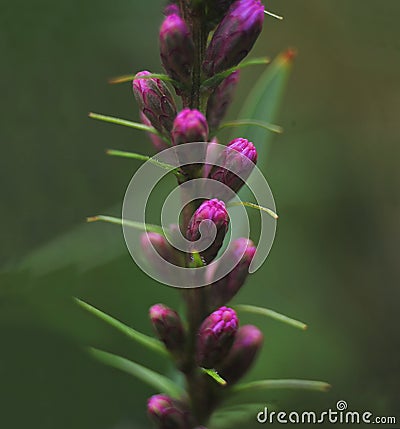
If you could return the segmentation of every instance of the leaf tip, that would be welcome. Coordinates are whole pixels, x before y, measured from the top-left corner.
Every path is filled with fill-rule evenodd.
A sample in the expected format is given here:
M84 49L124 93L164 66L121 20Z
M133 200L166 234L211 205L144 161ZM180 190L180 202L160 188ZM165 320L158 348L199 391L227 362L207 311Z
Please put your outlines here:
M287 62L291 63L297 55L297 50L293 48L289 48L281 55L283 55L283 59Z
M91 223L95 222L99 220L99 217L97 216L90 216L92 217L87 217L86 220L87 223Z

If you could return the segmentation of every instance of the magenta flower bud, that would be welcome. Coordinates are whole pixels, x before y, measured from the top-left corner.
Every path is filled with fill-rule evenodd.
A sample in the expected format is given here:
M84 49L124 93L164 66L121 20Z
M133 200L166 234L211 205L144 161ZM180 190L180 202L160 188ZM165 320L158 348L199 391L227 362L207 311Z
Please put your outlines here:
M175 145L192 142L206 142L208 139L208 126L206 118L200 111L193 109L185 108L176 116L171 134L173 143ZM179 161L182 166L182 171L190 177L194 177L198 176L197 172L201 171L206 153L206 149L205 145L197 145L186 155L187 152L178 152ZM193 159L198 159L200 163L193 163Z
M187 239L191 241L196 241L193 246L192 251L203 248L209 243L208 247L203 250L199 250L200 255L203 259L205 263L211 262L216 256L223 243L224 238L228 229L229 223L229 216L225 207L225 204L217 199L213 199L203 202L193 215L188 225L186 236ZM216 228L216 234L214 239L211 243L211 241Z
M159 429L191 429L193 426L193 419L186 406L166 395L158 394L148 399L147 408L149 416L156 424Z
M227 307L221 307L208 316L203 322L199 329L197 341L196 358L198 365L205 368L214 368L223 361L228 354L233 343L239 324L237 316L234 310Z
M183 19L177 13L172 13L165 18L161 26L159 35L160 51L160 55L163 66L169 76L178 82L189 83L193 66L194 52L194 46L191 34L188 27Z
M134 95L138 103L140 110L150 122L153 127L163 134L169 137L176 114L176 107L172 96L167 86L160 79L154 78L148 78L138 79L138 77L150 75L151 73L147 71L143 71L136 74L136 77L133 81L133 89Z
M264 7L260 0L237 0L232 4L221 22L216 29L206 52L203 64L203 70L208 76L212 76L217 73L221 72L237 65L250 51L258 37L262 29L264 18Z
M151 133L147 133L148 136L153 145L157 152L159 152L168 148L169 147L168 145L162 138L155 134ZM149 119L145 116L143 112L140 112L140 117L143 124L148 126L152 126L152 125Z
M168 16L173 14L180 15L180 11L179 6L173 3L170 4L169 4L164 8L164 12L163 12L165 16Z
M221 154L218 163L222 166L215 165L211 170L209 174L209 178L223 183L236 193L240 190L251 173L257 161L257 152L255 146L247 140L243 138L237 138L231 142ZM222 199L231 197L231 193L228 192L218 196Z
M235 0L208 0L207 17L206 21L207 29L212 30L221 20L227 12L230 6Z
M229 260L240 260L229 274L207 287L207 293L209 305L211 309L227 304L237 293L243 285L249 273L248 270L257 248L251 240L244 238L238 238L231 243L226 252L226 255ZM215 272L215 277L217 277L219 273L218 266Z
M179 353L184 349L185 341L185 335L183 325L180 317L177 312L162 304L156 304L151 307L149 311L149 315L154 329L158 337L165 345L168 350L173 353Z
M210 128L214 130L218 128L226 113L228 108L232 101L234 92L239 81L240 72L237 70L230 75L224 80L220 83L218 87L214 90L209 99L207 105L207 111L206 115Z
M177 145L190 142L206 142L208 139L208 127L207 120L201 112L195 109L186 108L179 112L175 119L173 124L172 135L173 143Z
M258 328L252 325L244 325L237 332L232 346L225 360L221 363L217 369L222 378L226 380L229 384L233 384L246 374L254 362L258 353L262 346L263 342L263 334Z

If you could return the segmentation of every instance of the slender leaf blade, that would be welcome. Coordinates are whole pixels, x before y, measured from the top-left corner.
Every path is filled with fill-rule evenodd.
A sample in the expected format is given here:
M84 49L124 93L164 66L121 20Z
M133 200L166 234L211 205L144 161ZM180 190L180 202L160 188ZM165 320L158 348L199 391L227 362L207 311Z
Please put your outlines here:
M320 381L307 380L293 379L271 379L269 380L260 380L247 383L239 384L231 388L231 395L245 394L249 392L262 391L266 391L279 389L302 390L309 390L314 391L325 392L329 391L331 387L328 383Z
M183 396L185 392L181 387L165 376L154 371L139 364L117 355L94 348L89 348L90 354L99 361L107 365L122 371L138 379L159 391L169 395L172 397L179 398Z
M287 324L302 330L306 330L308 328L306 324L270 309L255 306L251 305L244 305L240 304L235 306L236 310L253 314L256 314L272 318L273 319Z
M158 340L154 338L148 336L126 325L117 319L105 313L93 306L88 303L77 298L75 298L75 302L82 308L86 311L100 319L119 331L129 338L133 340L142 345L150 350L155 352L159 354L164 357L170 356L162 343Z

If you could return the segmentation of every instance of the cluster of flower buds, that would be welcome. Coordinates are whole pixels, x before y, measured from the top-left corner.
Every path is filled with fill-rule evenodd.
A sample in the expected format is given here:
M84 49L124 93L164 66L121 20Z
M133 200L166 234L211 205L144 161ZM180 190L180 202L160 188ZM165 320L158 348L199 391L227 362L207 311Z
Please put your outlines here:
M230 142L216 158L214 163L208 161L215 138L215 132L220 126L232 101L241 74L235 69L226 77L210 79L217 74L235 67L248 54L261 32L264 19L264 7L260 0L188 0L183 2L170 1L164 10L164 17L159 34L160 58L165 71L175 88L176 94L182 97L183 109L178 112L172 95L164 81L153 77L146 71L138 73L133 82L133 91L139 105L141 122L156 129L158 133L149 135L156 150L160 151L173 146L178 155L184 182L198 178L216 180L228 188L196 205L181 225L183 234L190 244L187 254L174 249L163 235L154 233L143 233L141 243L143 252L150 265L165 278L169 278L168 267L162 260L181 267L193 267L192 263L197 253L206 267L209 283L203 290L205 307L193 326L189 314L198 310L188 307L188 326L184 325L178 313L163 304L152 305L148 314L156 334L173 357L179 369L187 376L187 371L204 375L198 368L214 369L230 384L237 382L251 367L263 342L263 334L253 325L240 326L236 312L225 305L236 295L245 282L256 248L252 241L244 238L235 239L226 249L227 259L238 261L230 273L221 275L222 263L217 262L211 267L207 266L217 257L229 228L229 216L225 205L243 186L257 162L257 152L253 143L243 138L237 138ZM199 424L207 420L198 418L193 402L178 401L160 393L148 400L148 413L159 429L207 429ZM193 142L209 142L207 148L196 149L196 145L186 146L203 152L196 155L197 163L184 158L177 148ZM201 84L207 80L217 83L212 87ZM207 34L201 34L195 31L200 19L201 30ZM211 37L207 39L210 30L215 30ZM160 257L155 259L154 248Z

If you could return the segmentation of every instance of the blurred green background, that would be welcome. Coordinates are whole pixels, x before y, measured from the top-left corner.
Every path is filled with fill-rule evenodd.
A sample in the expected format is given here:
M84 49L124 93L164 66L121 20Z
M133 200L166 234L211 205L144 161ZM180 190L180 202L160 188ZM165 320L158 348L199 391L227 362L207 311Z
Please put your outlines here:
M118 215L127 184L140 163L106 157L103 151L109 147L147 153L152 149L145 136L139 132L87 119L89 110L137 120L137 108L128 85L108 86L107 78L144 69L160 71L157 32L162 18L160 1L68 1L2 2L0 18L1 76L1 139L0 176L2 185L0 303L0 427L11 429L129 429L150 427L145 414L146 398L156 392L129 376L95 362L84 351L85 344L112 351L162 371L168 371L166 364L75 306L71 298L77 295L145 333L151 332L147 316L148 306L159 301L178 307L179 293L152 281L140 272L128 255L119 227L84 223L85 216L100 213ZM267 339L257 364L247 380L259 377L320 379L333 384L330 393L276 392L256 395L257 403L272 403L285 410L335 408L336 400L347 400L350 409L400 417L399 396L400 379L398 315L399 305L400 176L399 171L400 53L399 0L361 0L269 0L267 8L285 16L283 23L267 17L264 30L252 56L273 56L289 46L299 51L278 120L286 132L273 138L265 173L274 194L280 218L275 243L267 262L248 282L235 301L267 306L309 323L306 333L264 318L244 316L241 322L261 325ZM262 67L245 70L230 116L234 117ZM258 427L254 420L247 427Z

